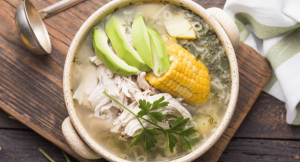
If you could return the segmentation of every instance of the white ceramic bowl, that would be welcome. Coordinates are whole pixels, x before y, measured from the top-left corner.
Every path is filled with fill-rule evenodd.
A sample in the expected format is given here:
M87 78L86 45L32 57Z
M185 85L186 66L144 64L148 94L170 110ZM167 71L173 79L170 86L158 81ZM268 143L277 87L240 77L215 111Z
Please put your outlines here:
M102 157L110 161L119 161L123 162L127 161L112 154L99 145L91 138L82 125L75 109L71 90L72 84L71 79L72 77L73 59L88 34L97 23L108 14L112 12L117 8L121 8L128 5L133 2L138 2L135 0L115 0L108 3L99 9L86 20L75 36L69 49L65 63L63 82L64 95L66 104L68 110L69 116L63 123L62 127L64 136L71 147L81 156L88 159L96 159ZM239 32L234 22L223 10L216 8L205 9L196 3L190 0L166 0L177 5L181 5L186 7L202 17L215 31L223 45L230 63L231 81L231 88L230 101L224 117L221 123L209 139L202 145L190 153L180 158L172 161L181 162L191 161L202 155L210 148L211 148L220 137L227 127L231 119L234 112L237 100L239 84L239 76L237 62L234 50L239 44ZM140 0L144 2L157 2L157 0Z

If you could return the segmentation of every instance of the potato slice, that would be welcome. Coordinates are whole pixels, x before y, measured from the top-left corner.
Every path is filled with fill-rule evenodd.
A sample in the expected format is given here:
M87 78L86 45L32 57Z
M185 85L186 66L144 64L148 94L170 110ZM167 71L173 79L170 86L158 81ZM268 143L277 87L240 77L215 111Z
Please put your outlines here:
M188 20L187 21L186 16L184 13L180 13L177 15L172 17L171 19L167 20L164 21L164 24L169 34L174 37L189 39L195 39L196 37L195 31L194 30L192 26Z

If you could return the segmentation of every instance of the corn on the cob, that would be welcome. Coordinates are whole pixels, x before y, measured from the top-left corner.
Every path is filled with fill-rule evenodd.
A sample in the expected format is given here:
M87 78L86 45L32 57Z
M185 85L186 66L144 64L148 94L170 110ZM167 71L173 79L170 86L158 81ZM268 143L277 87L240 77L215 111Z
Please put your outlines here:
M162 75L158 77L151 72L147 73L146 78L149 82L153 86L163 92L169 93L175 97L179 97L184 99L187 103L196 104L205 102L209 98L210 90L210 78L208 70L204 64L197 60L195 56L182 47L177 44L170 44L166 46L167 50L170 60L171 65L167 72Z

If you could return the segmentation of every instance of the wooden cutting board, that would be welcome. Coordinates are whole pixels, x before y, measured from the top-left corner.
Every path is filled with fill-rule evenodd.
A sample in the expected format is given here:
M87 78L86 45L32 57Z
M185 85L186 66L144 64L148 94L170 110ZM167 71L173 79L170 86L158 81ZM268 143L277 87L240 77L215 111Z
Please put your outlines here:
M53 47L51 55L39 56L32 55L25 47L15 27L14 16L16 9L22 0L6 0L0 2L0 103L0 107L8 113L74 157L81 161L89 161L80 157L69 147L64 138L61 131L61 123L68 115L64 102L62 86L62 79L64 62L68 48L73 38L80 27L89 16L100 7L109 1L107 0L88 0L74 7L55 16L45 20L45 24L48 30ZM206 153L195 161L215 162L219 158L236 131L254 103L271 74L271 70L267 61L248 46L240 42L240 46L236 51L238 61L240 76L240 87L238 100L236 110L232 120L225 132L216 144ZM38 10L46 7L58 1L59 0L49 0L45 1L35 0L30 0ZM207 7L217 6L222 8L224 0L211 0L209 4L204 1L198 1L202 6ZM106 161L104 159L96 161Z

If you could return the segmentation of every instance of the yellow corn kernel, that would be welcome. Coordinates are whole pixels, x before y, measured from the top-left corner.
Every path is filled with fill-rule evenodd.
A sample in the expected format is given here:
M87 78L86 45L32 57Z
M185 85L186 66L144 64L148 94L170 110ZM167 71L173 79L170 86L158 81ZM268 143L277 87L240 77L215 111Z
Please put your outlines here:
M184 78L182 82L180 83L182 86L186 86L185 85L188 80L188 79L185 75Z
M169 82L165 85L168 87L170 87L173 83L174 81L173 80L169 80Z
M176 80L179 78L180 74L180 73L175 70L173 70L177 72L176 73L173 79Z
M183 64L182 68L180 72L184 74L187 68L186 65Z
M191 88L192 87L194 83L194 79L191 79L189 85L188 83L187 88Z
M188 68L187 67L184 73L185 76L188 76L189 72L190 69Z
M189 78L188 78L186 83L183 85L188 88L187 86L191 83L191 79Z
M192 78L193 74L194 74L193 71L194 70L189 69L188 78Z
M166 79L162 80L163 85L164 84L167 84L169 81L169 79ZM167 78L167 77L166 76L166 78Z
M192 68L192 69L194 73L196 72L197 68L194 64Z
M180 84L183 80L184 79L184 75L181 73L179 73L179 77L176 81Z
M178 72L182 70L181 69L183 68L183 66L182 62L179 62L178 65L177 69L176 69Z
M195 56L190 53L182 47L177 44L169 44L166 46L170 60L171 65L168 71L164 74L158 77L151 72L147 73L146 78L149 82L153 86L163 92L170 93L172 96L182 98L187 102L192 104L196 104L204 102L209 98L210 92L210 78L208 70L203 63L197 60Z
M181 87L180 84L176 84L178 85L173 89L173 91L178 92L179 88Z
M173 82L171 86L169 88L173 90L178 84L175 82Z

